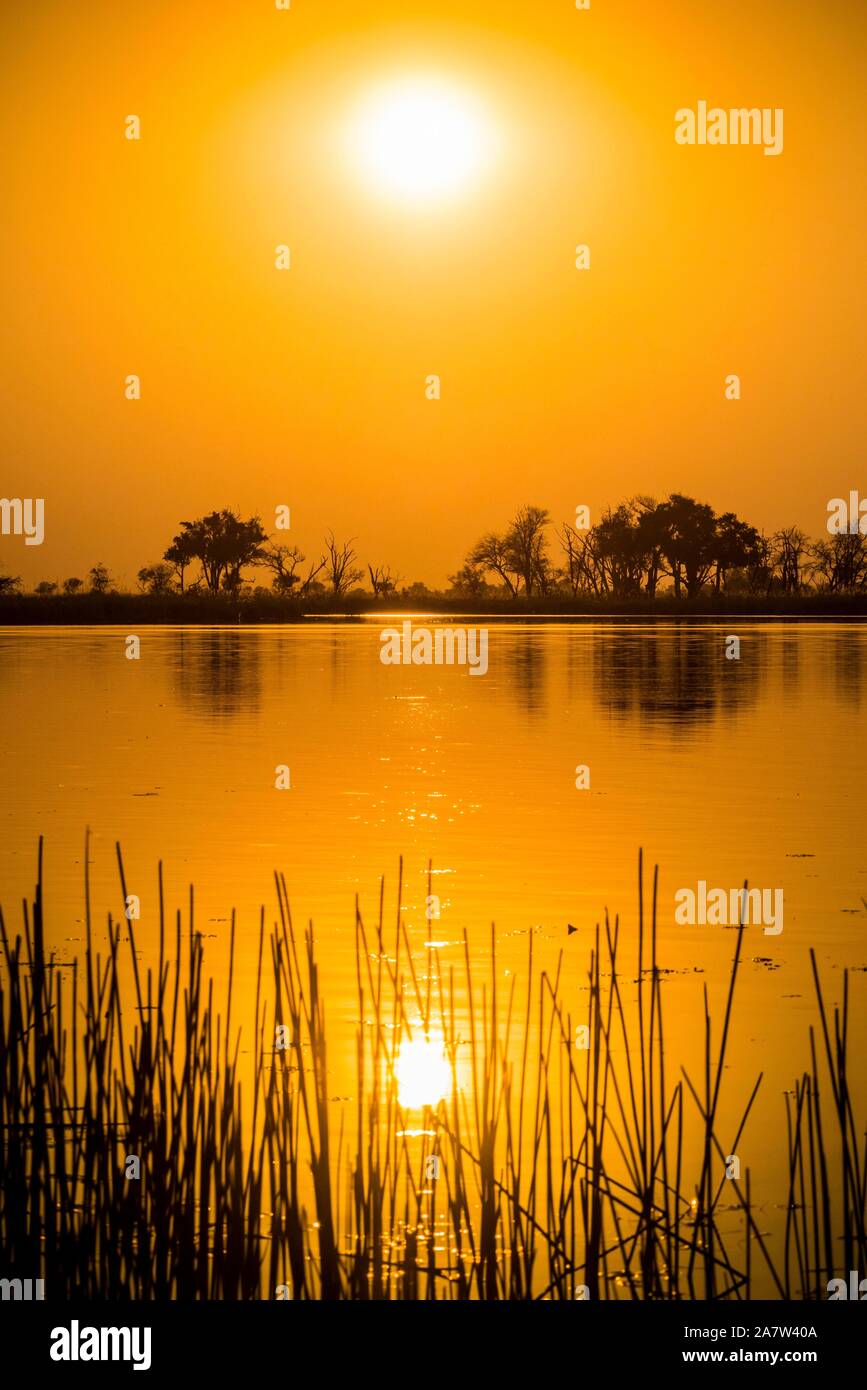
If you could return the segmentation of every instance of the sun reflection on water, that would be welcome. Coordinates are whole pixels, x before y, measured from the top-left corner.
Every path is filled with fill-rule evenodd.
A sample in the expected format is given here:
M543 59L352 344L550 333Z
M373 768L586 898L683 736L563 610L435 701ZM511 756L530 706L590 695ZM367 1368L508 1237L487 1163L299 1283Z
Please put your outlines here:
M450 1093L452 1076L451 1070L441 1039L427 1037L402 1041L394 1065L394 1072L398 1090L398 1101L404 1109L418 1109L428 1106L434 1107Z

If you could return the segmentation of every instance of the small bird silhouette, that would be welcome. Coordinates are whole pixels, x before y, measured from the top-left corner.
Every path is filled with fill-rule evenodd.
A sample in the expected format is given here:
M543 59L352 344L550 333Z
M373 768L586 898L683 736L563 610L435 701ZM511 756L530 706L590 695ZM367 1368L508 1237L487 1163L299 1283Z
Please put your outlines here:
M577 932L578 928L574 926L570 923L567 923L567 934L572 934Z

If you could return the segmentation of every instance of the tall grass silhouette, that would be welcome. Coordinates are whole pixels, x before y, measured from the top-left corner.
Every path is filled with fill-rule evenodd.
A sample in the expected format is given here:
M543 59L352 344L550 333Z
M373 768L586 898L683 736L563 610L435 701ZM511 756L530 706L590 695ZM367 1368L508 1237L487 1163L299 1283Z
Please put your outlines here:
M186 917L167 918L160 864L158 959L140 964L133 922L109 917L104 950L95 949L89 871L86 866L84 957L62 967L44 945L42 843L36 891L15 937L0 914L0 1257L3 1277L44 1277L50 1299L532 1299L742 1299L751 1297L757 1270L780 1298L819 1298L838 1269L865 1268L865 1163L847 1069L849 986L844 972L842 1008L829 1013L812 958L820 1031L810 1030L811 1065L788 1098L786 1215L782 1256L773 1254L752 1210L750 1174L726 1176L763 1079L747 1091L736 1130L720 1138L720 1101L745 927L737 930L722 1019L716 1029L704 990L704 1074L694 1079L668 1057L657 940L657 872L653 870L649 909L639 855L637 980L619 970L623 931L617 918L596 925L581 1017L570 1007L562 981L562 954L555 972L538 971L529 934L525 981L499 985L494 928L483 969L464 934L463 967L443 969L434 948L421 971L401 911L402 869L390 925L382 886L376 923L367 926L356 902L357 1072L354 1106L336 1121L328 1084L326 1000L322 996L312 925L296 933L284 878L275 875L278 920L268 933L260 911L254 1015L241 1026L233 1012L236 922L232 915L223 1000L205 975L191 889ZM451 1090L411 1129L396 1077L401 1046L420 1037L440 1040L451 1071ZM125 1176L130 1154L142 1160L139 1181ZM241 1063L241 1038L253 1048L252 1062ZM121 892L127 898L123 860L117 847Z

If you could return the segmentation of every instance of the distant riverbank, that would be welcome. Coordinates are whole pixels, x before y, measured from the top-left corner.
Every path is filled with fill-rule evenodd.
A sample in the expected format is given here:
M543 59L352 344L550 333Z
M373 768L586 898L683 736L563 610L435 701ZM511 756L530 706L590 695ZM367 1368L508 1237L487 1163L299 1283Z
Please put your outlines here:
M857 620L867 615L867 594L703 594L689 600L665 592L652 599L643 596L628 598L583 596L579 599L559 595L527 601L516 598L420 592L378 599L361 591L339 600L320 594L297 598L265 592L237 597L201 593L152 595L122 593L54 595L11 594L0 597L0 625L187 624L241 623L246 624L301 622L336 616L351 618L398 613L418 613L450 615L483 615L493 620L529 617L573 618L611 616L630 618L711 618L734 615L764 618Z

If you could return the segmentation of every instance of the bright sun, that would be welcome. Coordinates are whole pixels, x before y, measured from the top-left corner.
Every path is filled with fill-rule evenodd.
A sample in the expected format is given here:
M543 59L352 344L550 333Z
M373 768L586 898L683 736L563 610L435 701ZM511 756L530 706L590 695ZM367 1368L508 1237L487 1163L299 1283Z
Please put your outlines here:
M407 78L380 88L362 104L351 126L352 161L368 182L373 182L384 192L407 203L431 203L453 197L471 185L481 173L491 151L492 141L488 120L480 107L463 91L437 79Z
M451 1069L441 1043L419 1038L413 1041L405 1041L401 1044L394 1068L400 1105L405 1109L420 1109L427 1105L433 1107L450 1093L452 1078Z

